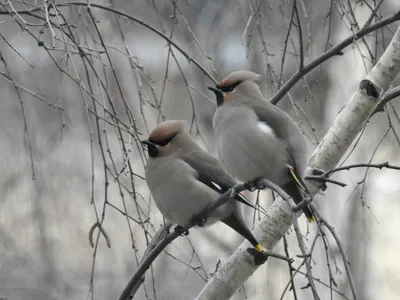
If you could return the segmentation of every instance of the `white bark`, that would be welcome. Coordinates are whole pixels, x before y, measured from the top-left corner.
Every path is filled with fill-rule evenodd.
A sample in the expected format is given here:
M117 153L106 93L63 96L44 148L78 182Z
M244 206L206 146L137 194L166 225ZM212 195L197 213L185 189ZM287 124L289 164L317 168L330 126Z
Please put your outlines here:
M333 169L367 121L369 116L377 104L377 99L367 95L365 91L358 88L354 93L349 101L335 119L334 123L317 148L311 158L309 163L309 167L324 170ZM371 81L381 96L387 90L392 82L397 76L400 70L400 29L398 29L387 49L374 67L367 75L365 79Z
M309 162L308 174L314 169L326 170L333 169L367 121L369 116L373 111L378 102L378 98L367 94L367 90L358 87L347 104L338 115L330 129L313 154ZM228 260L222 264L218 270L196 298L198 300L218 300L229 299L239 288L257 269L253 262L253 258L245 251L249 246L248 242L244 241ZM267 215L253 232L262 245L269 249L273 248L283 236L292 223L290 206L279 197L268 210ZM386 91L391 83L400 71L400 26L385 52L365 79L373 83L372 92L374 89L381 95ZM317 187L310 187L313 193L317 192Z

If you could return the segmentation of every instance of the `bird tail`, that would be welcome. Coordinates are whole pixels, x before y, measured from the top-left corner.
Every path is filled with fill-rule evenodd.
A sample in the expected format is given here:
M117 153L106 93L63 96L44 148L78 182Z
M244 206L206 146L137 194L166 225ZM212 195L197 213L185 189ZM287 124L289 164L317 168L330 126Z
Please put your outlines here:
M302 201L302 196L300 192L299 188L301 189L308 194L310 194L309 191L300 176L299 177L297 173L295 173L293 169L293 180L291 180L287 183L282 186L282 188L288 195L292 197L295 203L298 204ZM308 205L306 205L301 208L310 223L315 221L315 217L313 213L311 211ZM289 170L292 174L292 170L289 169Z
M266 212L264 208L259 205L257 207L254 205L248 200L240 193L239 193L235 195L234 199L239 202L256 210L257 211L261 212L262 214L266 216Z
M220 220L225 224L230 227L246 239L256 248L258 252L262 252L263 251L261 246L246 225L242 217L237 215L237 213L231 213L227 218Z
M300 188L305 192L310 195L310 193L308 189L306 184L304 182L302 178L299 174L295 168L290 165L288 165L289 172L292 177Z

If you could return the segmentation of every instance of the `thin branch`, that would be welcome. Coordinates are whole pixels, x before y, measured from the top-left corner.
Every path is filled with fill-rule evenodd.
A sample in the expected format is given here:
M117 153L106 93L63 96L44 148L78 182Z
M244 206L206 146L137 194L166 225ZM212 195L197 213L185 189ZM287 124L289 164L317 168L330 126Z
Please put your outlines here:
M299 40L299 44L300 60L299 71L301 71L303 69L304 65L304 54L303 39L302 30L300 21L299 14L296 1L294 3L294 10L296 17L298 30Z
M12 75L7 63L1 51L0 52L0 61L3 62L7 74L3 74L6 76L13 82L16 95L19 101L23 123L24 142L25 142L28 154L30 159L32 176L32 180L35 180L36 175L35 172L35 167L34 158L30 133L28 126L27 115L24 102L22 98L22 96L19 89L17 85L12 77Z
M288 28L285 39L283 53L281 61L281 67L279 77L278 86L278 90L281 86L283 71L285 62L286 52L287 54L288 41L290 36L292 25L294 24L293 21L294 16L295 12L296 4L296 0L293 3L293 7L292 9L291 16Z
M254 187L261 189L268 188L275 192L283 199L288 203L292 210L292 219L294 230L295 228L296 235L300 249L304 258L304 262L306 266L306 275L313 294L313 299L319 300L320 298L317 291L313 278L312 273L312 269L310 263L311 254L307 252L300 229L298 222L298 218L296 213L301 207L302 203L296 205L293 200L282 188L270 181L266 179L260 179L254 183Z
M356 300L358 299L354 282L350 268L350 263L345 252L341 242L334 229L329 223L322 215L317 207L314 203L310 203L311 208L312 207L313 211L316 215L318 220L324 224L328 229L331 233L338 247L342 257L348 279L353 296L353 299Z
M341 186L341 187L345 187L348 185L344 183L339 181L324 177L323 177L316 175L308 175L310 176L305 176L305 179L308 180L312 180L323 183L330 183Z
M342 297L347 300L350 300L350 298L346 297L345 293L340 292L338 289L332 288L327 284L324 282L319 278L314 278L315 281L328 288L336 293ZM297 272L300 274L305 275L305 273L299 270Z
M389 164L389 162L386 162L378 164L363 163L357 164L353 164L336 168L330 170L325 172L318 177L323 178L325 178L334 173L344 170L349 170L355 168L364 168L362 167L371 168L380 168L378 169L386 168L391 169L400 170L400 167L398 166L394 166ZM307 178L308 179L310 176Z
M280 89L269 101L273 104L277 104L285 95L304 75L308 73L316 67L330 58L336 55L342 55L342 50L353 43L353 42L374 31L380 28L397 21L400 20L400 10L393 14L371 25L364 27L353 35L350 36L315 59L293 75Z
M63 3L57 4L57 7L80 6L93 7L105 10L119 15L136 22L147 28L163 38L176 48L188 61L189 63L192 62L212 81L216 84L218 82L214 78L198 61L193 58L176 43L166 35L157 29L145 22L136 17L134 17L121 11L109 7L94 3L76 2L70 2L68 3ZM34 9L23 10L19 11L13 10L13 12L4 11L0 11L0 15L4 15L15 14L19 16L21 14L26 14L41 10L40 8L32 8Z
M299 299L297 297L296 287L294 282L292 266L289 264L288 263L288 268L290 276L290 280L289 282L291 286L290 290L291 289L293 293L294 300L295 300ZM283 238L284 250L287 257L289 257L289 253L287 240L286 236L283 236Z
M230 201L234 201L233 198L236 194L252 187L247 183L239 183L223 194L215 201L203 209L200 213L193 217L192 221L178 230L177 228L166 236L155 246L152 244L148 247L153 247L153 249L142 261L139 267L136 271L134 275L130 280L118 300L125 300L132 299L140 285L144 281L143 277L146 271L157 257L163 250L163 249L180 235L179 231L184 231L188 232L190 228L196 225L195 220L206 218L209 214L220 206ZM267 251L263 251L263 256L270 256L291 262L293 259Z
M384 106L391 100L400 96L400 86L397 87L392 89L386 92L383 96L379 103L376 107L374 111L372 112L371 117L376 113L379 112L384 111Z

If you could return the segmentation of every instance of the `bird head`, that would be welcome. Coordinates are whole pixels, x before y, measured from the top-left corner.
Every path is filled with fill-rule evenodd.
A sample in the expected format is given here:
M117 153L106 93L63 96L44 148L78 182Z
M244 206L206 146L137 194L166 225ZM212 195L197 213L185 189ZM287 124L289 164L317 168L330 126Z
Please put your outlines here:
M216 86L209 86L208 89L214 92L216 96L217 100L217 106L220 106L229 102L232 92L238 89L245 95L249 93L253 95L254 92L261 93L258 87L254 82L261 79L261 75L250 71L244 70L239 70L231 73L224 79L216 84ZM253 88L256 91L252 91Z
M160 123L151 133L148 139L140 142L147 146L148 153L150 157L166 156L167 155L174 151L173 146L176 137L184 131L184 121L171 120Z

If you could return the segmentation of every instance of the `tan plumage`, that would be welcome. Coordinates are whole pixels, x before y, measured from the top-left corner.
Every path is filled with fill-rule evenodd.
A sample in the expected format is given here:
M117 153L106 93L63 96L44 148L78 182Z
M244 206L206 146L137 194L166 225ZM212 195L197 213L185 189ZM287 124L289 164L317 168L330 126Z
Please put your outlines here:
M216 93L218 107L214 115L213 124L217 139L217 145L219 157L230 174L242 181L248 181L261 177L266 178L282 187L293 199L298 204L302 199L302 192L295 178L304 176L308 155L307 144L301 130L289 115L264 99L259 87L255 82L262 77L257 74L249 71L241 70L232 73L214 87L208 87ZM313 221L314 216L306 205L303 210L308 220ZM288 166L294 167L292 172Z
M148 185L157 206L166 219L183 227L191 222L193 217L199 213L209 204L214 201L221 195L236 184L222 166L219 160L201 149L188 133L184 129L184 123L180 121L167 121L162 123L154 129L147 140L142 142L147 145L149 154L145 172ZM238 195L232 200L216 209L207 219L207 225L220 220L246 238L257 250L262 251L259 244L245 224L238 201L253 207L243 196Z

